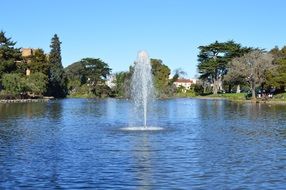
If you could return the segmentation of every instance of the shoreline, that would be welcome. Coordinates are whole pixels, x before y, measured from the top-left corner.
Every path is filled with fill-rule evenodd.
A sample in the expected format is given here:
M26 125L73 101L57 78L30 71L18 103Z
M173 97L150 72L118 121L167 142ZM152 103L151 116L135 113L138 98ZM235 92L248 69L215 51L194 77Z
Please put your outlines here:
M259 104L285 104L286 106L286 101L280 100L274 100L276 99L268 100L259 100L259 99L254 101L252 100L233 99L225 97L203 97L200 96L196 97L190 97L190 98L206 100L226 100L234 102L248 103Z
M8 100L2 99L1 98L0 103L4 104L9 103L26 103L41 102L47 102L51 99L47 98L42 98L40 99L14 99Z
M176 97L158 98L161 99L174 99L172 98L179 99L189 98L191 99L210 100L225 100L233 102L245 103L260 104L275 104L286 105L286 101L280 100L267 100L269 101L261 100L257 100L253 101L251 100L233 99L225 97L219 97L201 96L195 96L191 97ZM13 103L28 103L43 102L47 102L53 99L54 98L46 97L48 98L32 99L0 99L0 104ZM78 98L89 99L91 98L83 97L68 97L63 99L73 98L77 99ZM124 98L116 97L112 97L112 98L117 99L126 99ZM101 98L104 99L106 98ZM108 98L110 98L109 96Z

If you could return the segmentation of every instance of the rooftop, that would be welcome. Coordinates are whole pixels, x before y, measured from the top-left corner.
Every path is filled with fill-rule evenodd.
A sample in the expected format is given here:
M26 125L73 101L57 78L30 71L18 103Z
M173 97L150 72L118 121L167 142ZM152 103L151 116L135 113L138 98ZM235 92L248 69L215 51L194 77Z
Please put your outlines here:
M193 83L193 80L181 78L178 79L174 82L181 83Z

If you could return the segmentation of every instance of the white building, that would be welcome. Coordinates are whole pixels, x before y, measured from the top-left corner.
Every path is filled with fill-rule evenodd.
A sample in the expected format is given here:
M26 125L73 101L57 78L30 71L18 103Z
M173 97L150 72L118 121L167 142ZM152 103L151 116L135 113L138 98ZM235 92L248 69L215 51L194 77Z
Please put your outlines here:
M190 88L192 84L196 84L197 80L198 79L188 79L181 78L177 79L174 83L174 84L176 87L177 88L181 86L185 88L186 89L190 89Z
M113 88L116 86L115 82L116 78L115 75L111 75L107 78L106 82L105 82L108 87Z

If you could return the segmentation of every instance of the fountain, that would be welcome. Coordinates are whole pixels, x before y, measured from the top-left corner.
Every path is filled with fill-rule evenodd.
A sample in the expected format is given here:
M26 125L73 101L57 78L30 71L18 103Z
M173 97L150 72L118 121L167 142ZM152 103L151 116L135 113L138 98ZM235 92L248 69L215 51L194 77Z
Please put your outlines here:
M144 118L143 123L143 125L146 129L147 125L147 115L148 105L152 100L154 96L154 89L153 85L151 68L150 61L148 55L145 51L141 51L138 53L138 57L134 67L134 69L131 82L131 96L134 102L134 103L137 113L139 113L143 111L142 118Z
M152 68L151 66L149 57L146 51L140 51L138 54L137 60L135 63L134 69L131 82L131 96L134 103L135 111L138 114L139 118L143 118L143 126L139 127L131 127L123 128L123 130L161 130L164 128L158 127L147 126L147 118L148 108L153 100L155 96L153 83L152 76Z

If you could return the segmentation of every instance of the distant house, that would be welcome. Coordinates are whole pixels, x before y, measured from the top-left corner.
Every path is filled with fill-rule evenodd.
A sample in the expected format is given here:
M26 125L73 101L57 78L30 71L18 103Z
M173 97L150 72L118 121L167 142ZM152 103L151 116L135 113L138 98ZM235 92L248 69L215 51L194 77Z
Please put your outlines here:
M21 49L22 53L22 57L24 58L28 58L32 56L33 54L34 56L34 53L35 49L29 48L23 48Z
M28 64L28 68L26 70L26 72L25 70L27 76L31 74L31 69L30 71L29 65L31 62L32 56L34 56L36 51L39 49L35 48L22 48L21 51L22 57L25 63Z
M108 77L105 83L108 87L113 88L117 85L115 83L116 79L115 75L111 75L109 76Z
M185 88L186 89L190 89L190 88L192 84L196 84L197 80L195 79L190 79L181 78L177 79L174 83L174 84L176 87L177 88L181 86Z
M29 64L31 61L31 57L34 55L35 49L29 48L22 48L21 50L22 56L27 64ZM30 67L28 67L25 72L28 77L31 73L31 70L28 68Z

